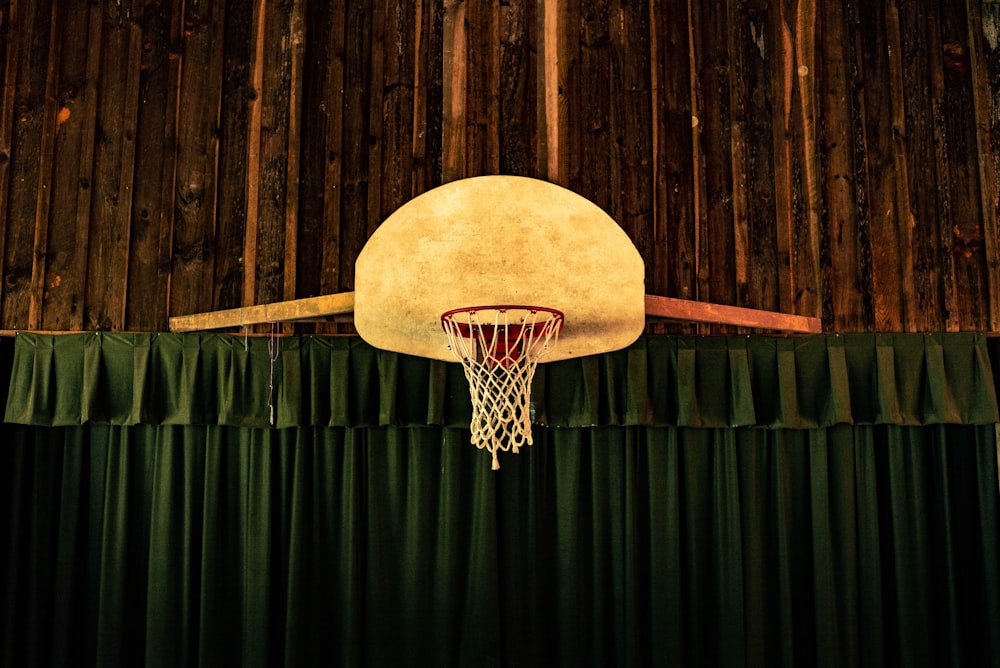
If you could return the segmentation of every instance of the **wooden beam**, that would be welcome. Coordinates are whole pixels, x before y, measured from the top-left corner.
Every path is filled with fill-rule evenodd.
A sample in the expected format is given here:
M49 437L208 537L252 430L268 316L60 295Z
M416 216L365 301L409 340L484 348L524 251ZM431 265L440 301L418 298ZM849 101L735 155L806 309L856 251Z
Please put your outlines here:
M354 309L354 292L340 293L253 306L182 316L170 317L169 326L171 332L187 332L246 326L271 322L281 322L352 313Z
M752 328L804 333L822 333L822 322L820 318L792 315L776 312L687 300L646 294L645 299L647 317L657 317L680 320L742 326Z
M354 309L354 292L340 293L226 310L172 317L168 320L171 332L186 332L255 325L265 323L312 319L330 316L352 314ZM822 324L819 318L800 316L768 311L650 295L645 295L646 316L652 317L730 325L761 329L803 333L822 333Z

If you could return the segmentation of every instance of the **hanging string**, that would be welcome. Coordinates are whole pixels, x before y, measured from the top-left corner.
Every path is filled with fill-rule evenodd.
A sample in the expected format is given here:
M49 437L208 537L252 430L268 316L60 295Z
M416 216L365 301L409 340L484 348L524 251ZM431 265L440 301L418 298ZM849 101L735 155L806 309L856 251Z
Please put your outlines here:
M269 368L269 385L268 404L270 416L270 423L273 427L275 423L275 411L273 401L274 379L274 368L279 352L279 341L277 337L278 327L278 322L271 321L271 330L268 342Z
M248 341L248 337L249 325L245 324L244 323L243 307L241 305L240 310L240 326L242 327L244 335L244 348L247 353L249 350Z

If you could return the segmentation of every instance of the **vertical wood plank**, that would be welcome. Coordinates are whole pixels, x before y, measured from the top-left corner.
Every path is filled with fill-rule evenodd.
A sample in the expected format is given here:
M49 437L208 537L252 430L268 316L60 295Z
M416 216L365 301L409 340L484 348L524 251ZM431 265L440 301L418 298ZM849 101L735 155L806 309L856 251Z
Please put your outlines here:
M611 25L611 0L573 0L567 7L567 15L576 17L575 21L567 22L565 30L566 49L560 55L564 57L565 69L563 89L567 100L566 125L566 157L559 167L567 173L563 177L568 188L594 202L620 224L621 216L620 145L616 143L621 123L621 87L612 70Z
M902 286L907 286L899 247L906 242L898 235L897 218L904 215L906 204L898 201L897 181L905 181L905 175L900 173L896 158L896 134L905 130L896 124L901 92L898 78L892 74L899 67L890 65L889 53L899 53L898 22L890 22L886 5L891 0L871 5L859 6L857 40L865 86L862 96L866 151L865 174L870 236L874 327L876 331L902 331L906 320L905 303L902 299Z
M96 235L92 236L88 265L86 318L97 329L125 330L125 308L128 291L129 260L132 226L132 198L135 169L135 140L139 98L139 73L142 54L142 36L137 21L137 0L110 7L105 19L107 39L101 61L101 88L105 93L98 105L98 125L106 141L99 144L95 155L94 192L96 204L92 221Z
M383 124L385 81L384 75L385 51L389 48L386 38L386 26L389 4L395 0L378 0L375 4L371 20L370 65L371 69L369 91L368 126L368 177L366 227L364 231L366 241L382 221L382 207L384 136L386 129Z
M983 328L992 331L1000 331L1000 256L1000 222L998 218L998 197L1000 193L1000 145L991 139L1000 135L1000 115L997 111L997 102L1000 98L1000 3L985 3L969 0L966 5L970 18L970 45L975 45L970 54L970 64L972 69L977 123L977 149L980 161L980 178L984 228L983 232L989 281L989 321Z
M934 143L933 153L935 176L935 204L938 211L938 219L927 233L933 236L939 275L938 290L943 294L939 301L942 312L936 314L945 329L955 332L959 326L959 301L962 297L955 290L955 274L956 258L950 253L954 243L952 215L950 175L947 160L948 151L944 112L945 85L944 80L944 60L941 42L940 17L936 12L926 31L926 38L934 44L924 51L930 55L927 66L929 73L929 95L931 99L931 119Z
M326 72L326 87L328 104L325 127L326 131L327 167L324 171L324 198L322 247L323 252L320 288L320 294L333 294L339 289L341 230L345 220L341 214L342 174L344 142L343 132L344 124L344 51L345 47L344 16L346 8L343 2L332 3L333 9L329 34L330 64Z
M729 24L731 1L726 1L727 12L694 2L698 34L698 87L701 133L700 150L704 158L704 211L699 232L699 299L724 304L735 304L735 254L733 232L732 118L731 100L730 35L732 28Z
M223 36L226 3L193 0L185 3L177 128L178 144L176 179L176 205L172 235L172 267L170 285L169 315L182 315L212 310L217 292L207 287L214 285L218 177L220 104L222 87L222 48L227 41Z
M266 21L267 11L267 0L256 0L252 17L250 63L250 98L248 122L246 199L247 203L246 226L243 250L244 266L241 306L254 306L258 291L258 243L261 225L261 198L260 187L262 163L262 149L263 131L262 127L265 50L267 39Z
M246 264L245 247L249 236L247 226L249 213L250 149L251 112L257 103L258 96L253 80L253 66L256 50L255 33L257 4L250 2L230 2L223 15L215 17L211 26L207 27L223 46L219 56L219 96L209 101L218 108L218 122L217 171L215 215L213 236L203 238L206 259L210 248L213 254L211 303L218 309L235 308L243 305L246 280ZM216 53L193 50L193 65L206 66L204 58L214 58ZM185 86L181 100L182 117L189 113L188 106L198 101L187 94ZM197 48L205 49L198 37ZM189 60L186 48L184 63Z
M89 240L90 201L96 116L97 85L100 60L100 38L102 23L100 7L75 3L62 9L61 56L55 66L59 68L57 97L59 109L54 131L52 193L49 228L46 253L47 262L41 328L49 330L83 330L83 310L87 281L87 261Z
M256 233L253 291L250 299L253 304L281 301L285 297L286 282L284 277L288 229L294 229L294 222L287 219L289 194L287 188L290 171L297 178L298 154L289 141L290 133L298 127L292 119L291 97L293 88L294 37L291 33L291 19L294 3L262 3L257 44L258 48L255 69L261 71L257 99L260 116L257 172L250 171L250 178L257 180ZM294 264L291 268L294 279Z
M443 19L443 97L441 122L442 126L442 179L445 183L465 177L466 132L467 114L466 106L467 68L466 35L466 3L462 0L444 0L445 11Z
M563 166L569 151L567 144L568 122L567 115L570 61L572 57L568 50L568 36L572 31L570 27L571 17L579 17L570 10L569 0L541 0L541 10L540 14L541 28L538 32L542 62L538 70L538 98L541 102L538 113L538 174L549 181L565 187L569 185L569 175Z
M532 46L535 42L531 31L537 20L536 3L531 0L512 0L499 6L500 35L498 120L499 164L499 173L532 177L537 174L537 87L533 86L538 59Z
M939 202L946 189L940 182L936 147L940 146L935 131L934 108L940 98L941 87L933 74L941 71L940 44L937 27L938 23L935 6L906 2L900 5L899 19L901 58L901 80L906 128L903 146L908 177L907 192L908 209L911 216L909 237L912 245L912 282L904 294L910 315L909 329L917 331L940 330L944 327L942 295L942 255L940 245L941 212Z
M300 159L301 153L301 130L305 44L306 40L305 11L305 0L294 0L289 19L289 39L291 43L288 102L287 149L285 191L283 279L283 300L291 300L297 296L297 256L299 221L298 215L300 202L299 188L301 171Z
M60 38L62 13L59 9L58 3L54 3L51 12L48 42L48 65L44 88L43 111L39 157L39 182L36 194L34 229L33 260L31 274L31 283L28 310L28 328L37 330L41 324L47 261L46 263L54 165L54 147L57 128L57 106L56 91L58 84L58 69L56 65L60 59L62 42Z
M0 97L0 279L5 274L6 241L8 224L11 218L7 215L10 192L10 173L14 103L17 71L17 54L20 48L19 42L23 33L19 28L19 0L8 0L0 10L0 72L3 78L0 82L0 90L4 93ZM0 304L2 304L4 294L3 281L0 280Z
M496 174L499 170L499 108L499 8L496 0L489 0L481 2L467 3L466 14L467 36L466 105L466 136L465 175L470 176Z
M368 200L370 160L370 88L372 79L372 15L375 10L370 0L347 3L343 117L343 190L341 196L341 216L339 274L339 292L353 289L354 263L367 238L368 230Z
M139 100L135 149L135 173L131 217L132 226L125 327L132 331L157 331L166 329L170 247L170 219L173 207L174 159L176 152L176 115L179 56L171 47L179 42L183 2L144 3L141 17L142 49L140 76L138 86Z
M857 93L861 85L856 64L857 58L850 28L852 18L841 2L819 3L818 33L823 36L818 45L820 51L817 77L824 82L820 103L823 120L823 147L826 163L824 197L827 209L827 243L822 254L824 328L828 331L864 331L872 325L871 301L864 296L871 294L870 271L865 270L862 253L867 237L863 232L858 209L857 170L855 146L860 134L855 125L855 117L860 112Z
M697 130L692 99L692 49L687 0L654 0L650 4L651 45L650 50L652 65L651 73L653 121L651 130L653 149L653 220L654 256L651 268L653 294L693 299L697 293L696 250L695 176L697 165L694 154L694 134Z
M385 34L397 36L386 42L383 52L383 90L382 103L379 113L372 116L380 118L382 139L380 152L381 192L379 207L375 213L375 222L379 223L387 216L411 199L413 190L413 155L415 120L414 82L416 78L416 63L414 47L417 19L413 1L390 0L386 3Z
M654 179L653 160L652 69L649 2L622 2L617 5L611 23L613 70L621 70L617 78L621 83L621 118L615 134L615 142L620 148L620 179L618 187L621 193L621 212L619 222L629 235L643 258L646 268L646 291L651 292L654 286L655 248L653 189Z
M812 27L814 12L811 0L798 0L793 3L778 3L776 15L772 19L772 34L777 50L772 76L776 82L775 99L777 111L774 124L776 201L778 250L779 265L784 269L781 275L780 310L785 312L818 315L821 305L818 248L820 242L818 193L816 183L818 169L815 145L814 92L812 83L815 67L812 54L814 35Z
M746 2L739 7L739 16L734 18L733 68L737 73L732 89L733 137L732 157L734 185L733 202L737 305L777 311L780 303L780 274L787 269L779 259L773 181L775 172L774 145L771 139L775 98L779 97L772 85L771 62L781 54L768 35L768 24L772 17L765 2Z
M976 106L970 50L973 41L965 3L942 3L940 7L940 48L943 55L943 74L944 92L943 103L945 158L949 187L948 203L953 235L952 251L954 278L953 288L957 296L952 302L957 311L953 327L964 330L986 327L990 321L989 307L991 278L984 245L984 222L990 214L983 211L984 192L979 172L985 167L980 162Z
M97 106L97 143L94 159L94 174L85 318L88 329L124 330L127 286L132 193L141 37L136 21L136 8L133 2L104 7L100 68L101 74L101 92Z
M52 2L38 1L17 4L14 27L18 35L8 43L17 49L10 53L13 60L6 74L14 76L13 90L5 90L5 106L11 105L9 157L7 208L2 212L11 223L6 226L4 247L2 280L4 288L0 302L0 313L4 327L12 329L23 329L29 326L29 318L35 250L38 195L42 182L40 157L43 150L47 108L45 100L52 13Z
M822 176L817 136L819 120L816 116L816 79L817 65L815 55L816 29L816 0L797 0L795 19L795 55L802 147L802 179L803 217L795 238L797 276L794 314L822 317L820 265L820 247L823 234L820 217L823 206L820 180Z
M757 46L754 39L756 24L750 23L751 43L750 53L745 53L743 36L749 31L743 29L745 23L754 19L752 10L750 16L745 13L748 8L744 6L730 8L727 50L729 54L729 68L734 77L728 91L731 114L730 137L731 145L730 156L732 179L731 196L735 293L735 305L747 305L751 304L750 287L750 265L751 189L755 182L752 155L754 139L749 123L751 95L746 88L748 78L753 81L755 92L767 91L766 79L755 76L758 59L752 55Z
M442 183L442 121L444 54L444 21L445 9L442 1L420 0L417 4L417 18L414 22L416 35L413 46L415 64L414 87L413 158L412 198Z
M297 257L296 262L296 294L300 298L336 292L340 217L340 182L343 84L344 12L343 2L330 3L310 3L306 9L307 38L303 57L301 119Z

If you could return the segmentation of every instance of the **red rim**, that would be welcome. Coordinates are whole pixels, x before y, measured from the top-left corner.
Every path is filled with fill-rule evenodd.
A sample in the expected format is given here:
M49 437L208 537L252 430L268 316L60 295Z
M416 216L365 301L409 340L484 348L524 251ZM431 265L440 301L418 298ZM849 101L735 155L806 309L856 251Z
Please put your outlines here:
M548 313L551 317L541 322L537 322L529 326L513 323L506 326L507 332L506 341L511 341L517 339L526 327L533 336L543 329L553 319L557 319L556 331L561 330L564 315L561 311L552 308L526 305L485 305L457 308L444 312L441 316L442 327L447 330L446 323L451 322L457 329L462 338L474 338L474 328L471 324L456 321L454 315L489 310L502 312L517 310ZM497 325L489 324L476 325L475 330L481 331L486 338L492 339Z

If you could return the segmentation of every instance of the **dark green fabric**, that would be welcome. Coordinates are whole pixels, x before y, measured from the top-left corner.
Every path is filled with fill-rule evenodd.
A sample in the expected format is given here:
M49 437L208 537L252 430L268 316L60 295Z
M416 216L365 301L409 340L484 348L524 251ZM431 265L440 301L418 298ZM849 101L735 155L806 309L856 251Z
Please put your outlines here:
M6 427L1 452L8 522L4 528L2 665L60 665L83 666L403 666L986 666L1000 663L998 484L992 426L839 426L814 430L623 428L538 429L535 446L504 461L496 474L460 429L375 427L268 430L211 426L89 426L67 428Z
M749 337L644 337L627 349L603 355L539 365L532 394L537 423L553 426L631 425L650 426L809 428L839 424L988 424L998 420L996 395L984 336L970 333L823 336L795 338ZM466 426L470 413L468 385L459 366L376 350L357 338L282 337L272 365L268 339L214 334L123 334L93 333L74 335L18 334L5 420L23 424L66 426L94 422L114 424L205 424L270 427L273 404L275 426Z
M975 334L707 338L645 337L624 352L540 366L533 402L540 425L532 448L502 458L499 472L469 443L467 387L458 366L376 351L354 338L284 338L272 372L267 340L217 335L20 335L0 363L12 369L6 423L0 426L0 666L977 666L1000 665L1000 481L997 476L996 397L987 341ZM278 429L270 425L268 398L272 386Z

